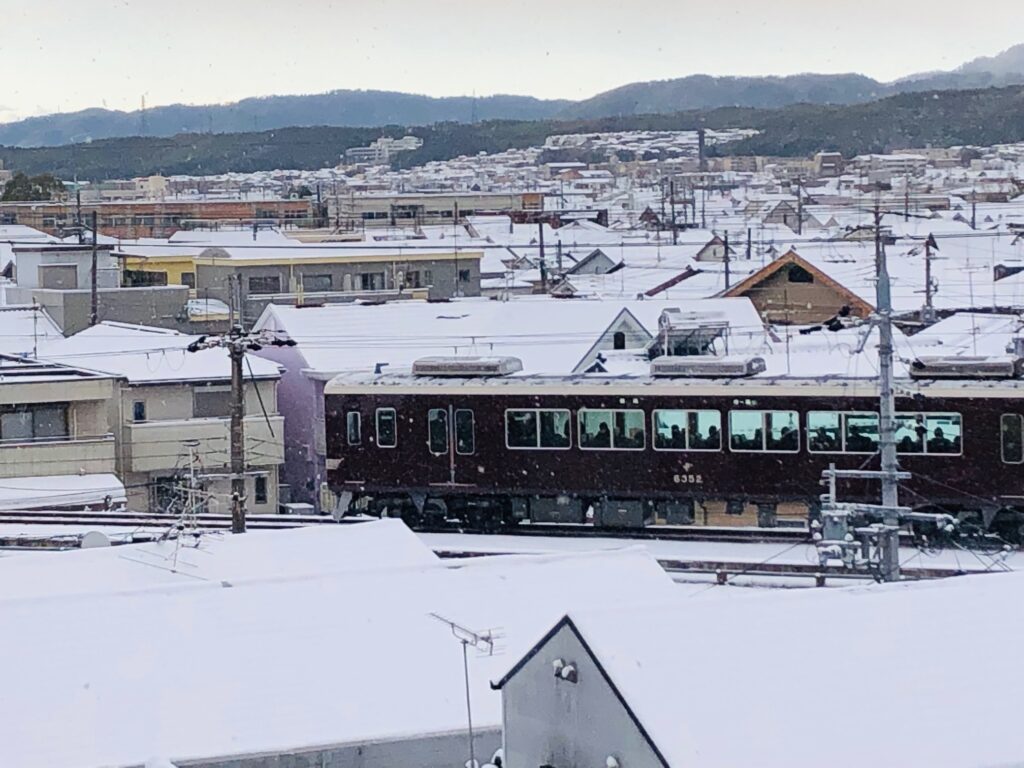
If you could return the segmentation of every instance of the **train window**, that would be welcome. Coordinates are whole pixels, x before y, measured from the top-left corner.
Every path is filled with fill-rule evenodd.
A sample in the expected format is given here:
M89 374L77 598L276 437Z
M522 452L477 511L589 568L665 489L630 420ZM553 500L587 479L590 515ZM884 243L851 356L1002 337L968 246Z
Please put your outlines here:
M570 427L570 411L561 409L514 409L506 411L506 444L508 448L525 449L564 449L570 447L571 442Z
M896 435L897 451L904 454L923 453L930 455L958 455L962 453L962 418L960 414L948 413L896 413Z
M799 416L797 412L789 411L731 411L729 415L730 419L730 445L733 451L750 452L799 452Z
M827 453L838 452L871 454L877 452L879 444L879 418L877 413L865 412L808 412L807 420L808 450L813 453Z
M930 454L946 454L954 455L962 453L962 439L961 416L957 414L926 414L925 418L928 436L925 445L925 453Z
M380 408L376 410L376 421L377 443L378 447L385 448L394 448L397 444L397 420L395 408Z
M721 449L721 415L718 411L708 410L696 411L674 410L655 410L653 414L654 446L655 450L703 450L716 451Z
M1018 414L1004 414L1001 418L1001 448L1002 462L1010 464L1017 464L1024 463L1024 417Z
M842 439L841 414L837 412L808 412L807 419L808 450L813 453L830 452L838 452L842 450Z
M475 451L475 426L474 411L467 409L459 409L454 412L455 428L456 453L463 455L472 455Z
M644 410L597 410L581 409L579 412L580 448L587 449L643 450L646 444Z
M449 435L448 412L446 409L430 409L428 412L428 447L431 453L438 454L443 454L448 452L449 448Z
M349 446L361 444L361 416L359 412L355 411L349 411L346 415L346 424L347 442Z

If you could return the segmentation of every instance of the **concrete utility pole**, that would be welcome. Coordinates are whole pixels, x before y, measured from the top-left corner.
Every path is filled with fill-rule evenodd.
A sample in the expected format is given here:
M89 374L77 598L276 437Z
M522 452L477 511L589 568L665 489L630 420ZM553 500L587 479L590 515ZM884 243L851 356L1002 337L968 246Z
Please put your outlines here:
M728 232L726 231L723 238L724 244L724 276L725 288L727 291L730 287L730 262L729 243Z
M545 294L547 291L547 274L545 258L544 234L542 221L538 221L539 243L539 266L542 289Z
M461 290L459 269L458 246L458 227L459 211L458 202L454 200L453 207L453 222L454 254L455 284L453 296L457 297L461 296Z
M200 337L187 346L187 350L193 353L204 349L227 348L231 364L230 454L231 491L232 495L232 533L246 533L245 506L245 490L244 379L243 366L246 351L258 351L263 345L278 346L295 346L294 340L279 338L271 332L245 333L240 324L235 324L226 335Z
M671 216L671 223L672 239L673 245L678 245L678 233L676 220L675 199L675 183L674 180L670 182L670 199L669 197Z
M976 190L972 190L971 197L971 205L972 209L971 218L971 226L972 230L976 229Z
M90 326L95 326L98 322L98 277L97 273L98 267L97 240L98 242L97 212L94 210L91 215L92 235L91 262L91 275L90 279L91 283Z
M798 181L797 188L797 234L802 236L803 212L803 202L802 187Z
M878 267L876 290L876 308L880 340L878 349L879 361L880 396L879 402L880 416L879 449L880 447L883 523L888 528L884 535L881 548L881 576L884 581L898 580L900 575L898 554L900 518L898 508L898 465L895 434L895 400L893 380L893 346L891 288L885 252L881 239L881 213L877 203L874 212L876 260Z
M932 248L939 249L933 235L930 232L925 242L925 305L922 312L922 322L930 324L935 322L935 312L933 304L932 258Z

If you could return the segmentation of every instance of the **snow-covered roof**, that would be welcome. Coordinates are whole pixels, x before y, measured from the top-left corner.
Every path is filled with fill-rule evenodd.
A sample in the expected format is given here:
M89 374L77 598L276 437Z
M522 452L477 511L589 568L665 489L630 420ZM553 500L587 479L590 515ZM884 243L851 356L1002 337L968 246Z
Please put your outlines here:
M24 355L31 354L38 346L63 338L60 328L43 308L23 305L0 306L0 354Z
M953 767L1018 765L1024 756L1013 693L1024 685L1024 672L998 652L979 652L979 643L1024 634L1024 615L1010 608L1024 598L1024 573L998 573L922 583L822 591L813 590L724 601L694 599L678 604L570 612L569 617L669 766L761 766L857 768L864 765Z
M671 602L678 589L652 558L639 551L463 560L453 567L437 559L395 520L293 531L203 536L198 550L177 549L174 542L48 554L21 554L0 560L0 605L4 618L0 654L18 662L7 667L0 705L0 736L5 762L23 768L138 764L155 755L180 760L441 733L463 729L466 717L461 648L447 625L429 615L435 613L475 630L495 630L500 638L498 655L469 654L474 723L483 729L500 727L500 697L488 684L507 661L507 652L522 649L566 611L632 600L638 593Z
M278 331L295 340L309 368L320 375L373 370L378 363L387 363L389 371L410 366L415 359L427 356L512 356L522 359L524 373L571 373L623 310L628 311L652 335L657 332L658 319L664 309L672 307L719 313L735 328L762 327L756 311L748 300L720 299L697 302L625 299L601 301L556 299L545 296L523 296L504 301L465 299L441 303L408 300L381 305L343 304L312 308L269 305L254 327Z
M205 349L190 353L186 347L199 337L167 329L118 323L109 321L97 324L70 337L40 345L39 358L123 376L131 383L149 384L164 382L230 380L230 360L226 349ZM277 378L281 373L276 363L248 354L245 375L257 378Z

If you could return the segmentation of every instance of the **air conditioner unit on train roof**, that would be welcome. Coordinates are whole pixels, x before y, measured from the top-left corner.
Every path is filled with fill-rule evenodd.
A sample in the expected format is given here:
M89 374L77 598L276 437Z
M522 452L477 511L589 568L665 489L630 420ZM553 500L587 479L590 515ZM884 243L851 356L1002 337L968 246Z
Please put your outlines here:
M990 379L1015 378L1019 376L1022 370L1021 359L1014 356L947 356L926 356L915 359L910 366L910 374L912 378L923 379L974 379L983 378Z
M412 370L413 376L450 377L481 377L504 376L521 371L523 367L520 359L515 357L448 357L437 356L420 358L413 363Z
M766 368L765 360L760 357L741 358L737 357L693 356L667 356L656 358L651 361L650 374L655 377L732 378L750 376L764 372Z

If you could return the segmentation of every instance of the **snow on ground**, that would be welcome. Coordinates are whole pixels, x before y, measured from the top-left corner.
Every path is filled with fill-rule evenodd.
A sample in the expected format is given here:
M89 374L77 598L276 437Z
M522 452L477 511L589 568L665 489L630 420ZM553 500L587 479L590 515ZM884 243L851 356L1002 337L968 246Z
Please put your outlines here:
M691 541L589 537L562 537L454 534L419 534L421 540L436 551L442 550L481 553L546 553L621 549L625 547L638 547L659 560L699 561L710 560L755 564L760 563L807 565L818 563L816 548L810 544ZM908 567L978 570L995 569L991 558L983 554L956 549L928 552L903 546L900 557L901 564ZM1009 553L1006 563L1012 568L1021 562L1019 553Z
M474 720L482 729L500 726L500 697L488 687L498 670L568 610L629 602L639 594L669 602L682 600L680 591L650 557L640 550L496 558L447 563L436 557L397 521L204 538L201 549L179 553L179 574L168 570L173 542L56 553L22 553L0 559L0 656L9 660L0 694L0 737L5 763L19 768L137 764L156 754L176 760L453 731L465 726L462 653L449 628L429 615L434 612L476 630L494 629L499 637L497 655L470 654Z

